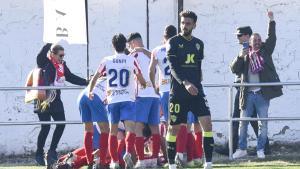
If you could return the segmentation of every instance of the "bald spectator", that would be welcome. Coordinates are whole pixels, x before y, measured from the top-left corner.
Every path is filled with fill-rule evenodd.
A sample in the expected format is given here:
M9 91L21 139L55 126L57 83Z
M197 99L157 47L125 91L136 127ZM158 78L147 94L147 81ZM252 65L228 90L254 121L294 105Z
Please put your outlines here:
M268 12L269 22L268 36L265 42L262 42L261 37L257 32L251 35L249 43L249 47L244 47L241 51L239 55L234 60L231 66L232 72L238 75L241 75L241 83L250 83L273 82L278 82L280 81L274 66L272 56L276 43L275 23L274 19L273 12ZM271 99L278 97L282 95L282 86L253 86L249 87L242 86L240 89L240 95L239 99L241 112L241 117L252 117L255 110L259 118L268 118L268 110ZM233 159L241 158L247 155L247 130L249 121L240 121L239 142L239 148L233 155ZM267 138L267 121L260 121L259 132L257 143L257 157L262 159L266 158L265 157L264 149Z

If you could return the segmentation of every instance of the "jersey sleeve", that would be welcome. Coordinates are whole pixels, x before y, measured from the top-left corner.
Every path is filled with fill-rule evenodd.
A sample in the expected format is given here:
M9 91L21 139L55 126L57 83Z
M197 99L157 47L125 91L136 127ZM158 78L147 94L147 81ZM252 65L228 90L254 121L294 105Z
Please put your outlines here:
M171 72L171 74L176 80L179 84L182 84L185 79L184 76L185 78L183 71L179 70L181 69L181 67L177 54L177 50L178 46L175 40L177 39L172 38L167 44L167 59L168 59Z

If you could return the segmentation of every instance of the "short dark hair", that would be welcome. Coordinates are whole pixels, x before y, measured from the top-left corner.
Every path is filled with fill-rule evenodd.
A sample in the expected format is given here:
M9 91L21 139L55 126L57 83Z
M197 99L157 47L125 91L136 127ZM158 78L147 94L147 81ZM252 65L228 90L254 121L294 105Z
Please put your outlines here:
M164 34L165 39L168 39L176 35L177 34L177 30L176 27L172 25L169 25L165 27Z
M51 52L56 55L56 53L57 55L59 51L64 51L64 48L60 45L56 44L58 45L54 45L51 49Z
M187 10L185 10L180 13L180 17L182 17L186 18L187 17L193 19L196 24L197 20L197 16L193 11Z
M238 37L243 35L247 35L251 36L253 32L250 26L241 26L243 27L239 27L236 29L236 33L235 33Z
M136 32L132 33L129 34L127 42L129 42L133 40L138 38L142 39L142 35L141 37L140 33Z
M127 56L128 54L129 56L130 52L127 47L126 49L125 47L124 52Z
M115 35L114 35L112 39L112 42L113 46L117 52L124 52L124 51L126 47L126 43L127 41L124 35L120 33Z

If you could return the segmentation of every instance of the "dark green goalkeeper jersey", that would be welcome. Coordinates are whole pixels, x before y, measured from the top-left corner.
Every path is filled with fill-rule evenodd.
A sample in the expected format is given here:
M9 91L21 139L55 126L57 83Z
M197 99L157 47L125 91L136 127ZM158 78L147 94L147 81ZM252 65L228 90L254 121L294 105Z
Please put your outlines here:
M183 98L190 98L195 96L190 95L183 85L183 81L186 80L192 83L198 88L199 92L198 96L204 96L203 88L201 84L202 76L201 63L204 56L203 52L204 50L204 46L203 42L199 39L194 37L192 39L188 40L179 34L169 40L167 47L167 56L169 63L171 71L171 86L170 93L173 97L185 99Z

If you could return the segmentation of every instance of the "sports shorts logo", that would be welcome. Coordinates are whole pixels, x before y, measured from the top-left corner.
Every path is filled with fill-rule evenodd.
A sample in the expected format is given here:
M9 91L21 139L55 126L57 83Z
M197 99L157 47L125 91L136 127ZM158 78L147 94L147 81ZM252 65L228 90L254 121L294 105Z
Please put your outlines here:
M177 118L175 115L171 115L170 118L171 121L174 122L178 119Z

